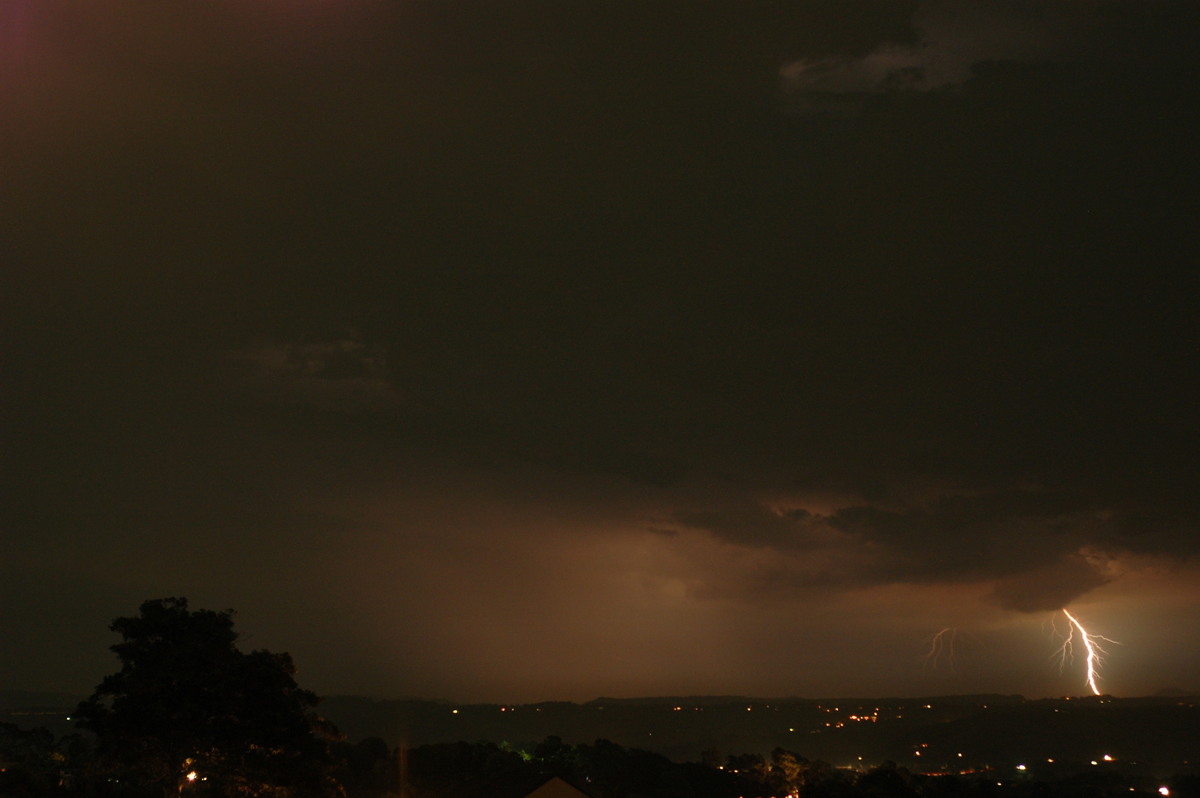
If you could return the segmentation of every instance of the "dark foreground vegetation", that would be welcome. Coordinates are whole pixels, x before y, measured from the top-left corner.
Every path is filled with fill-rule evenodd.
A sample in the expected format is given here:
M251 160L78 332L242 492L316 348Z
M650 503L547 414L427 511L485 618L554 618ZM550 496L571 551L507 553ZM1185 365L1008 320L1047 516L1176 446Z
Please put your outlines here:
M328 796L335 798L523 798L553 776L559 776L592 798L735 798L800 796L804 798L918 798L974 798L1103 798L1160 796L1162 787L1178 798L1200 797L1200 778L1192 773L1159 781L1111 770L1038 777L993 773L922 775L888 762L859 770L840 769L779 748L766 757L755 754L730 755L720 765L711 760L677 763L659 754L598 740L591 744L570 745L551 737L528 752L489 742L442 743L394 750L378 738L330 744L328 759L308 763L299 774L224 766L219 775L199 776L170 787L121 771L82 734L56 740L43 730L21 730L11 724L0 724L0 755L5 765L0 777L0 795L21 798L85 796L120 798L203 798ZM319 782L310 779L313 771L323 774Z
M47 730L0 723L0 797L165 798L522 798L556 775L590 798L715 798L857 796L990 796L1010 798L1144 796L1200 797L1200 778L1194 771L1163 780L1113 767L1057 770L986 768L924 774L889 761L843 769L780 747L765 755L750 753L723 757L711 749L690 763L605 740L573 745L553 736L520 747L494 742L446 742L399 748L376 736L350 742L315 711L319 699L295 684L290 656L263 651L244 653L237 648L231 612L191 611L184 599L145 601L138 616L118 619L110 627L123 638L113 649L122 664L74 712L79 731L59 736Z

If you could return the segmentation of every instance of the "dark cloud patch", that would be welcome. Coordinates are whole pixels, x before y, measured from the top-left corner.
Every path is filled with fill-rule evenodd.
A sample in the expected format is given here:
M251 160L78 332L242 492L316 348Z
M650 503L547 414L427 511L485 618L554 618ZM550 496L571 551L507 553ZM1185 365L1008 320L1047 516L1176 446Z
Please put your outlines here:
M785 551L813 543L825 520L802 509L774 510L758 504L747 503L742 506L717 510L680 510L675 513L674 520L688 527L705 530L722 539L751 547L769 547Z
M828 522L834 527L870 543L882 546L895 554L897 562L914 569L913 576L923 571L933 578L950 578L1008 572L1062 551L1072 551L1085 542L1095 539L1099 522L1089 516L1076 497L1016 491L996 494L970 495L950 494L922 506L897 511L868 506L847 507L834 513Z
M998 578L997 597L1004 607L1026 611L1045 609L1046 600L1060 607L1109 581L1103 564L1127 553L1118 547L1096 550L1091 561L1080 554L1090 546L1103 547L1110 537L1104 521L1085 507L1066 510L1034 512L1020 511L1018 499L1011 510L992 503L992 497L978 504L957 497L946 507L933 507L900 514L865 511L862 507L840 512L830 523L883 546L887 554L881 557L874 578L884 583L893 581L927 583L983 583Z
M1102 568L1080 555L1065 555L1027 570L1004 577L995 585L993 597L1002 607L1022 612L1053 611L1067 606L1070 602L1110 581Z
M347 412L384 409L396 406L403 401L403 393L397 386L399 379L390 373L385 352L377 347L368 347L358 336L348 335L334 340L309 343L283 344L263 342L249 347L231 356L245 366L244 384L252 393L250 400L288 404L303 404L326 409Z
M747 557L742 566L720 567L697 583L697 596L806 596L820 590L842 590L901 584L952 585L995 583L992 592L1001 607L1027 612L1059 608L1118 577L1122 559L1143 554L1181 558L1192 556L1175 547L1182 541L1173 526L1156 526L1150 516L1134 522L1135 514L1104 509L1087 496L1024 489L992 493L947 493L907 507L854 503L824 514L798 509L778 510L757 502L717 509L677 510L673 520L686 528L704 531ZM1127 545L1128 528L1138 526L1141 539L1137 548Z

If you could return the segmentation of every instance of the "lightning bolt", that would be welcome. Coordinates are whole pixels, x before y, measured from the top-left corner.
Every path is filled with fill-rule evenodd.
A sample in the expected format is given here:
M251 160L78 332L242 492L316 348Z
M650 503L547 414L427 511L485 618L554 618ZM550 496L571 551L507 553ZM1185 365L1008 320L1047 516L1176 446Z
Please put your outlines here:
M1089 634L1080 622L1065 608L1062 611L1069 623L1066 635L1057 653L1060 671L1074 658L1074 643L1076 631L1086 652L1086 682L1094 695L1098 696L1102 694L1098 687L1099 670L1107 653L1100 642L1116 645L1121 645L1116 641L1094 633Z
M957 630L952 627L945 627L935 634L929 641L929 650L923 658L925 665L937 671L940 663L944 660L948 663L949 668L952 673L956 673L956 664L955 643L957 636Z

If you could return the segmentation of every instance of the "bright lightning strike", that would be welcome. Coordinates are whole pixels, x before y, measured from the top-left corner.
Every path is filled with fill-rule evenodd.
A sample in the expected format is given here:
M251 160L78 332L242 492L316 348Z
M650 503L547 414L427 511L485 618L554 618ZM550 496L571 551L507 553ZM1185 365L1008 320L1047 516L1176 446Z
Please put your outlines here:
M1098 685L1099 670L1107 653L1100 643L1120 645L1117 641L1093 633L1089 634L1079 621L1064 608L1062 611L1068 620L1069 624L1066 636L1057 653L1061 671L1069 661L1073 661L1075 635L1077 631L1086 654L1086 682L1094 695L1101 695Z
M957 636L957 630L952 627L945 627L931 637L929 644L929 649L923 659L926 666L936 670L944 660L952 673L956 672L956 663L955 644Z

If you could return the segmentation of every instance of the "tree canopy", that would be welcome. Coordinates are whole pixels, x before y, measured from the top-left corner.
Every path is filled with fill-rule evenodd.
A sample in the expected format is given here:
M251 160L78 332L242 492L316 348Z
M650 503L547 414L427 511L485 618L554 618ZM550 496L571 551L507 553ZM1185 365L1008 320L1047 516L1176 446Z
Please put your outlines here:
M80 726L96 734L98 759L116 778L139 792L159 788L164 796L182 795L186 789L207 795L288 797L330 794L339 791L330 777L330 742L338 736L335 728L315 714L318 696L297 686L291 655L266 651L240 652L231 611L190 610L185 598L166 598L143 602L138 616L117 618L109 627L123 639L112 647L121 662L120 670L106 677L77 711Z

